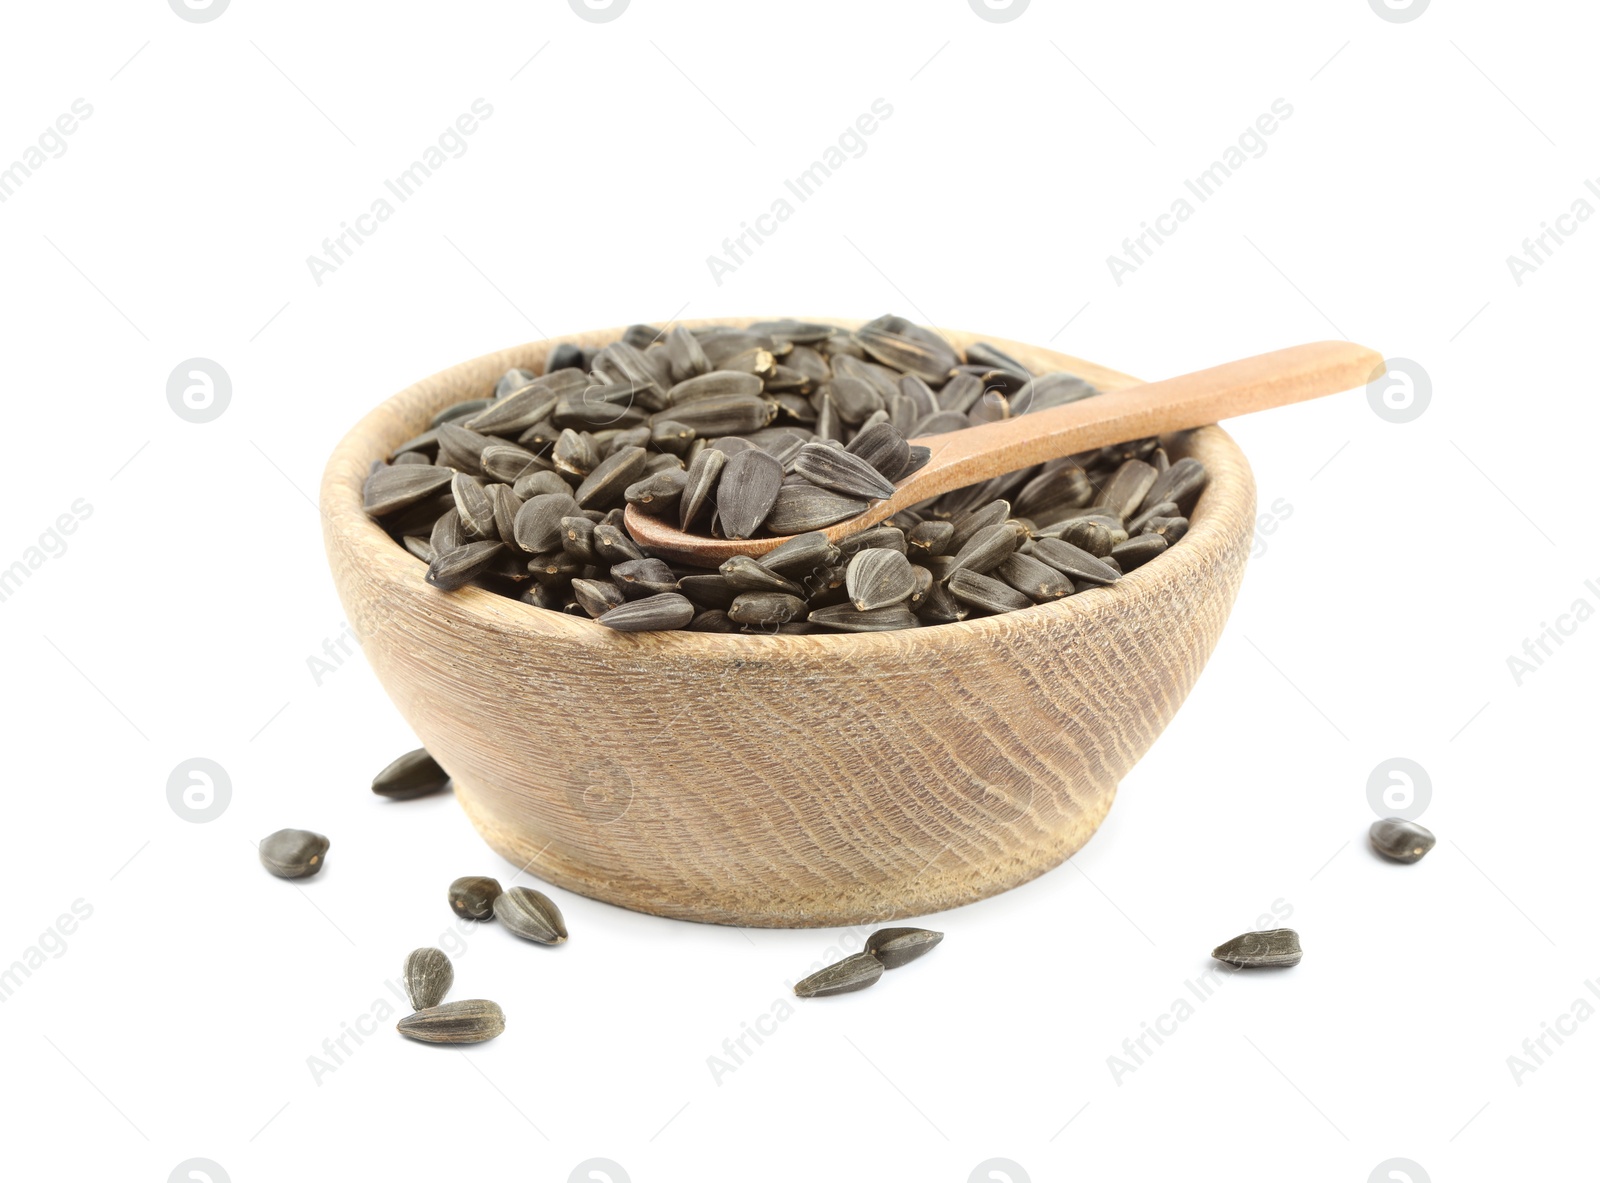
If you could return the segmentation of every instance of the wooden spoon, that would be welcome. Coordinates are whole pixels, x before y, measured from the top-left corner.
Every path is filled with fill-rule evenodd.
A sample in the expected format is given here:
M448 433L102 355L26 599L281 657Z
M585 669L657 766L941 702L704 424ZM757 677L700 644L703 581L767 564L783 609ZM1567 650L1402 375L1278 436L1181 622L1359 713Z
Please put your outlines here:
M825 528L832 542L884 520L901 510L941 494L1037 464L1111 444L1204 426L1227 418L1299 402L1364 385L1385 371L1382 355L1347 341L1325 341L1291 347L1157 382L1124 388L1047 410L910 441L931 448L933 455L926 465L897 484L894 496L876 503L860 515ZM730 540L689 534L629 504L624 517L634 541L656 553L693 565L713 568L732 555L762 555L786 540L782 537Z

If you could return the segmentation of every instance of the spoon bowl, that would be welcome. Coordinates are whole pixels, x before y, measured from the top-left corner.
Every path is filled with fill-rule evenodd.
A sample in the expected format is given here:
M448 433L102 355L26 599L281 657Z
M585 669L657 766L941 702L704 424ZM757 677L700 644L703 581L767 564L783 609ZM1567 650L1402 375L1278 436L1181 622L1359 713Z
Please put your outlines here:
M1254 487L1248 463L1228 434L1213 426L1164 439L1171 456L1199 458L1210 475L1182 541L1113 585L1008 614L892 633L757 637L693 632L623 633L472 587L444 594L423 583L424 566L361 511L361 487L370 463L422 429L438 409L485 392L512 365L541 371L551 340L464 362L398 393L365 416L335 448L320 487L327 554L341 601L379 681L425 746L452 776L458 801L490 846L515 866L565 889L640 911L684 919L748 926L798 927L867 924L933 913L1015 887L1061 863L1088 840L1110 808L1118 783L1155 740L1188 695L1218 639L1243 575L1254 526ZM983 335L1036 372L1069 369L1109 391L1138 385L1134 379L1086 361ZM586 346L617 340L616 329L563 338ZM980 338L975 333L945 332L959 349Z

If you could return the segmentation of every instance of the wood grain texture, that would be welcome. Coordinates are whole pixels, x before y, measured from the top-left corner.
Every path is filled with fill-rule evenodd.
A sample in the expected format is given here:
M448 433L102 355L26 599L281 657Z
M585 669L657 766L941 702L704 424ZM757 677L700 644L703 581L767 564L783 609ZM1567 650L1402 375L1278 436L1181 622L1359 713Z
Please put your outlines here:
M1113 586L1002 616L895 633L778 637L683 633L623 634L474 588L441 594L423 583L425 565L395 544L360 509L360 488L370 461L421 430L439 408L483 393L513 364L539 371L551 340L468 361L406 389L371 412L335 448L320 489L327 556L349 620L384 688L425 745L453 777L463 809L496 852L555 885L632 909L696 921L775 927L846 925L924 915L1001 892L1051 869L1083 846L1107 812L1119 782L1174 716L1215 645L1242 579L1254 523L1254 484L1247 462L1229 436L1213 426L1168 441L1170 452L1202 459L1211 476L1183 542ZM946 331L957 346L987 339L1036 370L1068 369L1112 390L1136 381L1098 365L990 336ZM616 329L558 339L600 345L621 335Z
M1027 467L1125 441L1191 429L1243 415L1348 390L1384 373L1383 355L1341 339L1294 346L1153 383L1129 386L1062 406L910 441L931 449L929 463L897 484L892 497L874 503L866 512L826 528L825 534L835 542L928 499ZM686 533L664 519L627 507L627 524L632 537L658 554L701 566L711 567L736 554L759 556L786 541L783 537L727 539Z

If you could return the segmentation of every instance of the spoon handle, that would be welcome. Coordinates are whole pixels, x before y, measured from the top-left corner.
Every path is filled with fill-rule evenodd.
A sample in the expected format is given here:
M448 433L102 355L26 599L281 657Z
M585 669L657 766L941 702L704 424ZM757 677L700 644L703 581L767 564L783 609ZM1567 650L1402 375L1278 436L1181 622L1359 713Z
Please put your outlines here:
M895 503L910 504L1032 465L1119 442L1195 428L1248 413L1299 402L1364 385L1383 371L1382 355L1347 341L1325 341L1300 345L1231 362L1181 376L1103 394L1055 408L912 441L933 450L929 463L896 486Z

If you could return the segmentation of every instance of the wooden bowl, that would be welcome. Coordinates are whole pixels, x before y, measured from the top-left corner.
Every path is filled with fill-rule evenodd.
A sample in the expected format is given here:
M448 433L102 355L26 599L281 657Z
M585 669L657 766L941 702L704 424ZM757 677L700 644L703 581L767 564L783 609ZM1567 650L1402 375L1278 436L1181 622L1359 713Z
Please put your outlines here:
M382 685L428 749L450 773L466 814L498 854L555 885L635 910L694 921L777 927L850 925L928 914L1014 888L1062 862L1086 842L1108 811L1119 782L1174 716L1215 645L1241 581L1254 526L1254 478L1237 444L1216 426L1167 441L1172 456L1193 455L1207 466L1210 480L1180 544L1114 585L1009 614L902 632L768 637L686 632L627 634L475 588L442 594L423 583L424 566L362 513L360 489L371 461L422 430L435 411L483 393L512 365L541 371L550 340L464 362L398 393L361 420L333 451L321 487L326 549L342 604ZM1085 361L985 335L1035 371L1068 369L1110 389L1136 380ZM616 329L561 338L590 346L618 339ZM947 331L959 348L979 337Z

